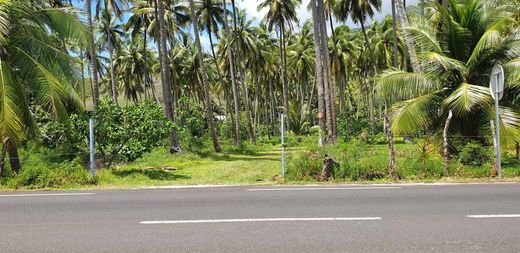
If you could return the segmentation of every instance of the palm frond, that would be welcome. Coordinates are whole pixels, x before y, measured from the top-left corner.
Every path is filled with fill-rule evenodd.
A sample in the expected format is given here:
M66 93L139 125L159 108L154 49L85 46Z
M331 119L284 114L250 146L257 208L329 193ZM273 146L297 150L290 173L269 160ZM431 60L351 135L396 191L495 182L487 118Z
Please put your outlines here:
M422 130L437 117L439 107L441 99L436 93L429 94L395 104L390 110L390 114L392 130L395 134L404 133L414 133Z
M391 103L423 95L431 92L436 91L440 88L440 84L432 81L423 73L414 73L397 70L392 70L383 73L379 78L377 89L380 95L387 100L387 102Z
M489 91L489 88L481 86L473 85L466 83L462 83L459 87L448 96L444 101L444 105L448 107L455 115L459 116L463 116L467 115L479 107L486 107L490 106L493 101Z

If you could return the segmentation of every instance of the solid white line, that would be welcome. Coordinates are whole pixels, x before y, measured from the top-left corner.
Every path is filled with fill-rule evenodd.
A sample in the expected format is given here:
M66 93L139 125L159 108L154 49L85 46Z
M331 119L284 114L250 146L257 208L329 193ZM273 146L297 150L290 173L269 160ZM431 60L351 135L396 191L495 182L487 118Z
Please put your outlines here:
M498 214L494 215L468 215L465 217L472 218L482 219L491 218L520 218L520 214Z
M153 221L141 221L140 224L148 225L159 224L189 224L212 223L228 223L251 222L273 222L296 221L368 221L381 220L381 217L331 217L327 218L271 218L249 219L222 219L200 220L175 220Z
M402 187L308 187L304 188L257 188L247 189L247 191L303 191L322 190L376 190L395 189L399 189Z
M0 197L32 197L51 196L78 196L93 195L96 193L49 193L47 194L12 194L0 195Z

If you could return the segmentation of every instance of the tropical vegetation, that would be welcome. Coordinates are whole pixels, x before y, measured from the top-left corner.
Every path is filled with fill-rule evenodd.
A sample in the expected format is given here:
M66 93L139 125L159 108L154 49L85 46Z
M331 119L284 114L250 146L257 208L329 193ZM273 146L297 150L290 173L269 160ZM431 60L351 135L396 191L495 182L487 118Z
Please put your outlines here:
M411 5L402 0L391 0L391 12L383 18L377 18L383 7L381 0L311 0L307 6L301 0L260 0L254 5L265 17L255 18L241 7L252 1L200 0L0 0L0 137L2 141L0 160L0 183L13 180L12 186L29 185L39 176L33 157L44 156L42 170L48 175L56 163L56 177L66 174L66 167L72 167L71 173L88 173L88 119L95 120L96 169L116 173L119 166L124 167L158 152L176 159L236 156L258 154L278 145L282 116L291 149L288 180L325 180L320 174L323 156L334 155L340 164L331 175L340 180L404 179L424 176L445 177L464 174L462 168L485 168L493 172L496 167L493 157L494 135L500 130L505 159L513 169L520 152L520 2L507 0L427 0ZM494 101L489 89L490 72L494 65L502 65L506 74L499 116L495 117ZM373 163L363 160L361 148L378 150ZM302 9L312 14L310 20L303 20L298 14ZM84 183L96 183L95 179L73 176ZM479 174L494 176L495 172Z

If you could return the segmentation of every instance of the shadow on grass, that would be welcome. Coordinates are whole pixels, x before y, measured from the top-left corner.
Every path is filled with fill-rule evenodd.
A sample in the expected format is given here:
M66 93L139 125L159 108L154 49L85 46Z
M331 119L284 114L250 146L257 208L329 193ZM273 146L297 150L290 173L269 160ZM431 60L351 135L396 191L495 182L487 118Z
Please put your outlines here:
M179 175L172 172L160 170L144 170L135 168L133 169L117 171L112 172L114 175L122 178L137 175L142 175L147 177L152 180L160 180L169 181L181 179L190 179L191 177L184 175Z
M272 154L266 154L256 155L253 157L240 157L234 156L227 154L208 154L202 157L210 159L216 161L228 161L232 162L237 161L256 161L260 162L265 161L276 161L280 159L274 158L273 159Z

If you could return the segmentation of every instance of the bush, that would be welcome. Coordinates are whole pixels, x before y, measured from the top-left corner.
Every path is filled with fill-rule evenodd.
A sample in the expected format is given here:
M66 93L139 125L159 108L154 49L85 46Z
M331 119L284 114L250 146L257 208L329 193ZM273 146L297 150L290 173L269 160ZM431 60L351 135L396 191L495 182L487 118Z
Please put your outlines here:
M207 121L205 115L205 110L200 104L196 103L188 98L182 97L184 98L179 99L179 107L176 112L178 117L179 126L183 126L178 128L178 132L182 142L188 151L199 150L204 146L205 135L208 133L208 128Z
M45 162L44 155L37 153L33 153L24 164L24 167L18 176L7 181L9 187L14 188L26 187L27 188L47 188L70 187L85 185L94 183L94 179L90 177L88 170L83 167L80 159L78 158L71 161L66 161L59 163L49 163Z
M293 180L315 180L321 173L323 165L323 161L324 153L319 151L305 151L302 155L290 160L287 169L287 178Z
M160 105L152 101L147 101L126 107L118 107L110 98L101 101L93 111L71 115L70 120L63 122L54 121L42 113L38 118L42 136L42 144L59 155L65 153L70 160L80 154L88 155L89 119L94 119L95 125L95 143L101 159L109 165L115 161L133 161L160 145L169 135L175 125L165 117Z
M490 160L491 157L489 148L484 146L480 142L472 141L465 144L461 150L459 154L459 159L460 163L464 165L481 166L486 162Z

